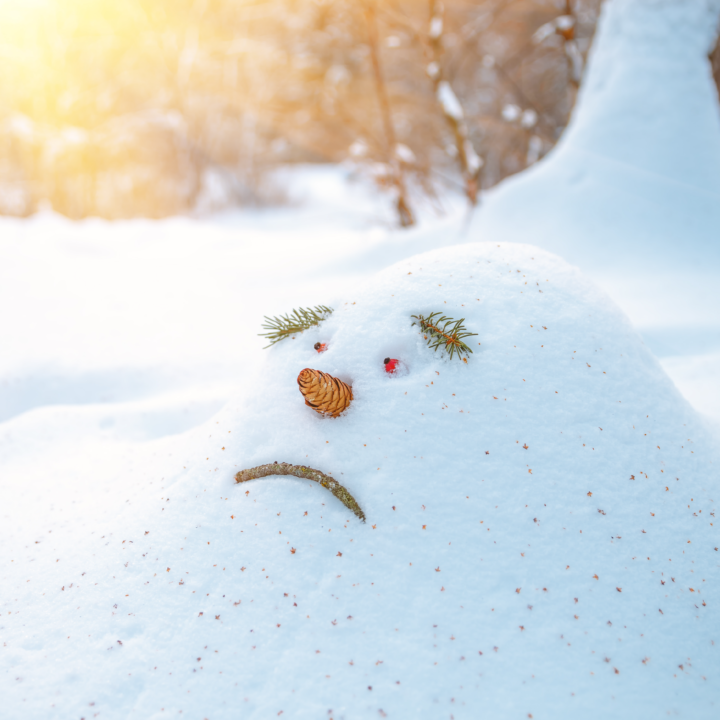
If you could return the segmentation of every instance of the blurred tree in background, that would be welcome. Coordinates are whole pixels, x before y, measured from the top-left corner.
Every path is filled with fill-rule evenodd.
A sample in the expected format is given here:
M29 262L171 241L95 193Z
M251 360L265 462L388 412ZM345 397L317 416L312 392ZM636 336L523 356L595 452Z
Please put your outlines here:
M27 215L46 204L69 217L160 217L184 212L263 203L273 198L272 169L298 162L350 162L391 192L401 224L412 225L414 204L435 199L442 187L457 187L473 204L479 191L537 161L555 144L568 121L602 0L213 0L0 0L0 214Z

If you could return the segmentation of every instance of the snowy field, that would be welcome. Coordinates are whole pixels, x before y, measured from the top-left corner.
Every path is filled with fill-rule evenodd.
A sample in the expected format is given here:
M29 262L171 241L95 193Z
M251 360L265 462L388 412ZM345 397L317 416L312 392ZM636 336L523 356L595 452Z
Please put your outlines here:
M279 177L296 206L232 212L206 219L71 222L51 213L26 220L0 219L0 333L9 340L0 357L0 422L41 406L122 403L126 413L134 402L139 413L164 416L131 431L134 438L145 439L181 431L212 415L242 381L242 375L262 360L263 339L257 336L265 315L277 315L294 307L330 303L381 269L401 259L429 249L480 240L530 243L552 251L575 264L619 305L685 397L702 413L720 420L720 285L716 281L720 260L719 243L712 241L720 220L718 205L703 208L708 221L699 236L673 245L649 213L638 224L638 243L594 225L553 236L555 207L547 220L538 210L514 233L483 226L512 187L491 193L470 221L461 197L447 197L445 217L427 213L418 229L396 232L388 201L347 169L307 167ZM677 202L687 202L693 193L687 190ZM565 204L573 207L573 187Z
M0 685L4 717L27 718L495 718L718 717L720 675L717 507L720 403L720 112L705 60L718 3L687 6L675 0L618 1L606 11L572 126L548 159L489 193L470 219L460 199L448 197L444 217L425 215L412 231L394 231L387 201L344 168L302 168L283 177L293 205L196 219L71 222L48 213L26 220L0 219ZM368 518L365 525L318 485L287 477L233 484L236 471L273 461L305 464L331 474L351 491ZM466 319L474 351L466 363L429 351L409 316L436 310ZM354 399L344 416L323 419L303 404L295 378L307 366L352 383ZM319 303L336 309L320 326L263 351L262 318ZM385 356L401 359L402 372L390 376L382 369Z

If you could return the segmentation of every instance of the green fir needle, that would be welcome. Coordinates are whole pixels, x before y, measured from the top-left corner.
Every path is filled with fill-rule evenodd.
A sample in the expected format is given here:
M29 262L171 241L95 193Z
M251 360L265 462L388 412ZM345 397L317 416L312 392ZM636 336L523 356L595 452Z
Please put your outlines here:
M447 351L451 359L456 354L464 360L463 355L467 356L472 350L463 340L468 337L478 335L475 333L471 333L463 326L464 318L457 320L447 317L438 312L434 312L426 316L420 314L411 316L416 320L412 325L419 325L430 348L436 351L441 346Z
M269 332L258 334L262 337L266 337L271 342L263 350L290 336L303 332L311 327L319 325L324 320L333 312L332 308L323 305L319 305L313 308L304 308L294 309L290 314L272 318L265 316L265 322L261 327Z

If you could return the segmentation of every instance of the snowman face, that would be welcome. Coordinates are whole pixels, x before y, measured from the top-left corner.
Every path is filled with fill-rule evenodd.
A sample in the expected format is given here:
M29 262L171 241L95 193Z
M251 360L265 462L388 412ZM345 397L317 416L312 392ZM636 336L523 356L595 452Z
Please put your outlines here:
M337 418L348 409L353 399L352 389L349 384L323 371L305 368L298 374L297 383L307 406L321 415ZM462 326L463 319L455 321L438 312L425 315L413 315L414 319L420 333L434 351L442 347L451 357L456 356L467 364L467 355L473 352L464 340L475 335ZM235 477L237 483L275 475L289 475L315 481L332 492L341 502L364 522L366 517L357 502L344 486L329 476L306 465L295 465L275 462L239 471ZM292 319L287 317L279 319L267 319L266 328L274 344L289 337L283 325ZM292 323L297 322L297 318L311 318L317 326L322 320L319 311L324 310L327 315L333 311L323 306L322 308L293 310ZM384 371L389 375L396 375L405 368L398 359L387 357L383 359ZM328 343L317 341L312 348L319 354L327 351ZM282 334L278 333L277 329L282 329Z
M253 383L209 422L163 448L178 471L160 475L173 500L137 519L129 509L122 519L135 528L116 533L118 569L129 603L153 587L183 625L181 633L153 621L143 649L161 647L163 671L208 672L210 649L220 650L211 667L218 684L203 698L226 697L239 681L238 704L249 718L266 718L299 706L324 715L379 717L378 707L390 717L437 715L437 707L464 719L495 702L488 718L508 715L507 697L526 713L546 698L585 688L587 715L625 691L626 707L635 708L638 687L648 687L648 672L657 672L648 697L655 717L674 705L680 682L697 707L698 676L677 672L677 664L692 656L692 673L710 675L716 663L707 647L706 608L698 601L712 592L715 555L712 478L717 475L694 416L622 315L574 269L534 248L482 245L442 249L389 268L344 302L322 324L270 348ZM467 363L430 349L410 316L440 310L481 334ZM303 369L326 373L350 386L353 400L336 418L307 406L296 379ZM350 508L317 483L282 474L232 486L234 473L278 461L321 473L348 490L367 518L363 525ZM146 542L134 569L119 537ZM654 700L663 677L678 674L662 703ZM138 621L121 607L116 619L130 632ZM689 589L668 594L669 575ZM401 361L395 373L386 372L386 357ZM81 616L66 588L68 614ZM91 616L108 611L103 595ZM209 671L191 695L208 687ZM168 583L181 572L183 588Z
M334 305L335 310L324 322L269 349L259 375L240 406L232 409L238 471L275 462L314 468L345 486L372 521L374 505L387 503L396 491L421 498L447 483L447 477L470 472L475 480L485 483L487 474L513 472L537 477L540 447L552 455L558 437L571 431L558 412L587 414L586 408L607 404L614 414L626 389L610 390L608 373L595 374L599 356L627 357L626 336L615 331L628 321L582 278L559 259L520 247L475 246L459 246L416 257L383 271L354 296ZM465 318L465 326L482 334L467 339L475 352L464 360L450 359L444 350L433 351L412 318L436 312L438 308L449 317ZM318 384L342 383L347 389L344 404L321 406L322 397L306 395L297 388L304 372L327 378ZM286 506L293 479L254 483L260 493L277 506ZM330 510L345 518L348 512L326 496ZM505 457L497 448L513 446L518 452ZM519 486L510 484L502 492L515 492ZM327 494L314 487L312 498Z
M321 325L273 347L246 393L200 427L139 449L115 475L119 484L131 477L137 492L102 535L81 535L93 553L70 559L47 544L39 580L17 572L12 581L21 604L4 617L9 651L21 658L28 678L63 667L79 668L85 685L149 718L177 714L180 696L198 717L221 698L234 715L265 720L301 708L316 717L409 717L503 717L535 711L550 699L570 697L574 715L594 717L599 706L619 707L620 716L661 716L681 700L707 718L718 695L711 680L718 664L707 638L717 583L716 491L717 459L702 425L614 305L565 263L534 248L483 245L441 249L387 269L345 302ZM482 333L467 364L430 350L409 317L439 309ZM315 469L346 487L366 514L366 524L316 482L281 476L232 486L234 473L275 461ZM305 405L296 377L305 368L324 372L352 387L352 401L336 418ZM385 358L401 360L397 372L387 373ZM14 690L17 707L28 693ZM23 551L33 566L37 550Z
M304 368L298 376L298 385L307 405L320 414L337 417L348 408L352 399L352 390L346 383L321 371ZM435 351L441 348L446 351L451 359L455 356L467 364L467 355L474 353L464 340L477 335L467 331L462 325L464 318L456 321L437 312L426 315L413 315L413 326L418 326L418 331L431 349ZM390 375L395 375L406 367L396 358L387 357L382 360L385 372ZM326 352L328 343L318 341L312 347L319 353Z
M454 329L444 316L467 319L465 325L476 324L483 311L473 276L479 261L466 261L467 270L448 273L446 268L410 261L401 269L382 273L354 298L335 305L335 311L319 324L270 348L261 373L246 402L255 409L243 426L243 469L274 462L313 467L349 485L348 467L374 466L372 480L383 478L383 465L388 468L391 455L405 447L405 454L424 458L423 441L427 427L424 403L430 402L451 425L461 421L449 416L451 407L458 415L460 398L461 378L470 379L480 346L476 336L462 336L471 346L451 359L444 347L431 348L435 338L423 330L418 320L443 310L430 320L450 338ZM466 297L467 302L447 302L453 295Z

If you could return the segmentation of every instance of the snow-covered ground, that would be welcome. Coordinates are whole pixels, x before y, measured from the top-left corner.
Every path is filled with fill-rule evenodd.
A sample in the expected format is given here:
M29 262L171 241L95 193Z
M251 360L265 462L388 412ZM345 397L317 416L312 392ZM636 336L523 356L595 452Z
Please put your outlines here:
M199 717L476 717L480 705L491 717L556 716L563 711L602 718L608 705L627 718L692 708L694 718L714 716L718 659L714 641L717 574L714 489L717 461L708 432L611 301L563 261L527 246L488 243L432 252L402 261L346 296L326 323L272 349L230 403L204 423L181 435L142 444L104 440L93 423L125 423L108 409L42 408L5 423L1 442L5 473L3 530L4 582L5 702L27 717L74 717L93 711L109 717L184 715ZM347 485L369 518L365 526L321 488L293 479L267 479L236 487L231 478L239 469L277 460L320 468ZM438 309L466 317L474 352L467 363L431 352L411 324L411 314ZM324 370L353 384L354 399L347 414L335 420L318 416L302 402L295 376L305 365ZM400 358L406 372L393 378L383 371L383 356ZM312 347L319 339L329 346L321 356Z
M671 0L617 0L607 11L573 125L550 158L487 195L470 223L460 200L449 197L445 217L426 217L416 230L395 232L385 200L341 168L303 168L285 178L298 205L192 220L72 223L48 213L28 220L0 219L0 698L8 718L83 717L334 718L617 717L716 717L719 694L717 487L720 332L717 274L720 264L720 121L705 59L718 3ZM325 490L300 480L272 478L234 486L237 469L274 461L310 464L346 484L369 517L364 526ZM467 364L429 351L409 316L434 309L465 320L477 343ZM303 404L295 379L303 367L319 368L352 383L355 397L346 416L320 418ZM336 310L320 327L263 352L262 317L321 302ZM404 373L390 378L381 367L385 356L401 358ZM321 356L311 348L317 339L330 346Z
M720 267L718 244L710 235L720 224L720 203L704 212L710 226L700 241L656 252L647 232L636 245L606 238L602 230L577 232L578 248L565 236L562 248L542 234L541 215L535 214L538 231L488 232L483 225L512 186L488 195L475 221L482 227L467 226L467 211L459 198L448 198L446 216L427 215L419 229L394 231L387 201L343 168L302 168L282 179L297 198L297 207L232 212L206 219L71 222L50 213L26 220L0 219L0 335L7 339L0 355L0 422L44 405L137 402L151 397L183 405L185 421L178 419L145 437L180 431L213 413L241 381L241 374L262 360L263 340L257 336L264 316L282 313L296 306L326 303L382 268L420 251L476 240L529 241L568 257L619 304L681 391L702 412L720 419L720 290L715 278Z
M717 24L718 3L712 0L687 3L674 0L620 0L604 15L590 61L570 127L550 156L528 171L508 180L489 196L471 231L474 238L531 242L556 253L582 268L623 308L681 390L703 412L720 416L720 247L720 109L707 58Z

